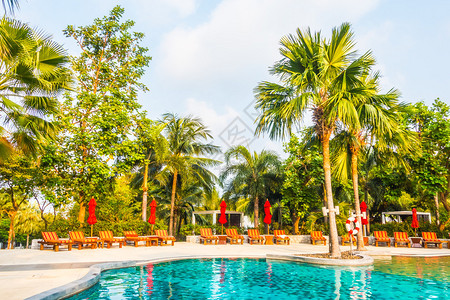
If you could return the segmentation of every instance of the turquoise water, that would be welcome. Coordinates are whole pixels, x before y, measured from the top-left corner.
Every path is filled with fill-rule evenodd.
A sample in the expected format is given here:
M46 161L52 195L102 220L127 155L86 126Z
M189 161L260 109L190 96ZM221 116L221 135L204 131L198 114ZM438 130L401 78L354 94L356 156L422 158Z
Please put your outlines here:
M201 259L176 261L131 268L111 270L102 273L100 281L94 287L69 299L269 299L408 299L450 299L450 260L446 258L428 260L421 258L394 258L387 261L376 261L375 265L370 267L324 267L307 264L260 259Z

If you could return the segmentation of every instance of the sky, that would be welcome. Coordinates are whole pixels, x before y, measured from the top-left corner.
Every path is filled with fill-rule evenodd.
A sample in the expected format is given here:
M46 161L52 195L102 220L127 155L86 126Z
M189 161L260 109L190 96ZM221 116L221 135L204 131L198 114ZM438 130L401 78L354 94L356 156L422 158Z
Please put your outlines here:
M181 116L191 115L202 118L214 137L213 143L221 146L224 152L232 145L243 144L258 152L263 149L277 151L284 159L282 141L272 141L266 137L254 138L255 117L253 89L263 80L277 81L267 71L279 58L279 42L282 37L308 27L329 37L332 28L349 21L355 34L356 48L361 54L371 49L377 61L376 68L382 75L382 92L396 87L401 93L401 101L412 103L423 101L429 105L438 97L450 105L450 61L448 57L450 46L450 1L380 0L218 0L128 0L124 1L90 0L63 1L59 0L22 0L14 17L53 36L54 40L63 45L72 56L80 52L74 41L63 36L62 31L67 25L82 26L91 24L95 18L104 17L116 4L125 8L124 20L131 19L136 22L134 30L146 34L141 46L148 47L152 60L142 81L149 88L149 92L140 94L139 101L151 119L158 119L166 112L176 113ZM304 124L309 125L310 121L306 119Z

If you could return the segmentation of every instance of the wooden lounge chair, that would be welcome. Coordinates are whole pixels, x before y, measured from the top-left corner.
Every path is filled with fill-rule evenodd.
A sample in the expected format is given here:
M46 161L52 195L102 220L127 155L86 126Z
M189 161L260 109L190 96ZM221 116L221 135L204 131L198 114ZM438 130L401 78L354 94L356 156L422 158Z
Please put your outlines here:
M349 235L345 235L341 237L341 245L343 246L348 243L349 245L350 243L350 239ZM350 234L352 241L353 245L357 246L356 245L356 240L355 236L351 235Z
M40 245L40 250L44 250L44 245L48 245L53 246L54 251L57 252L59 251L59 246L62 245L67 245L68 247L68 251L72 251L72 247L73 241L69 239L67 240L63 240L59 239L57 234L55 233L57 232L42 232L43 241L39 241Z
M155 230L155 232L159 240L161 245L169 245L168 242L171 241L171 245L173 246L175 241L176 241L176 238L172 236L168 236L167 230Z
M217 246L219 238L220 237L213 235L212 230L211 228L210 228L201 228L200 231L200 242L201 244L202 240L205 245L209 242L212 246L212 244L214 241Z
M311 241L313 245L317 245L318 241L320 243L323 243L323 245L326 245L326 239L321 231L312 231L311 234Z
M435 232L422 232L423 244L424 242L424 248L428 248L428 244L433 244L437 247L439 246L440 249L442 249L442 241L438 239Z
M137 236L139 235L135 232L137 231L124 231L125 241L125 242L129 242L134 243L134 246L137 247L139 242L144 241L146 245L146 246L150 246L152 240L159 240L155 237L153 238L149 236Z
M73 242L73 244L77 244L78 245L78 249L81 250L83 246L84 245L89 246L90 244L91 249L93 249L97 248L98 240L99 242L98 238L85 238L84 233L81 231L72 231L68 233L70 238Z
M274 235L275 241L277 245L280 244L285 244L289 245L290 243L290 238L286 235L284 230L274 230Z
M114 243L118 243L120 249L125 243L125 239L121 237L114 237L112 231L99 231L100 239L100 244L103 249L104 243L108 244L107 245L108 250L112 245Z
M404 246L411 247L411 241L409 240L407 232L394 232L394 246L397 247L398 247L398 244L407 244Z
M262 244L264 239L265 238L261 236L259 230L257 229L248 229L248 235L249 243L252 244L256 241L256 243Z
M237 229L226 229L227 239L230 240L230 244L243 244L244 238L243 236L238 234Z
M390 238L388 236L386 231L374 231L375 242L375 246L379 247L378 246L378 244L379 242L386 243L389 248L390 246Z

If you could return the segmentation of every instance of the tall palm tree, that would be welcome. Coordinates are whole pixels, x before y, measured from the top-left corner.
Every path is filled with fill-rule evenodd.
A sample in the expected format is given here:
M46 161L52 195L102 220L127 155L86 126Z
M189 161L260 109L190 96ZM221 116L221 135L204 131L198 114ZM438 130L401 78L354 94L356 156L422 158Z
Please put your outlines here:
M254 152L252 155L249 150L243 146L236 146L229 149L225 154L225 160L226 166L220 177L221 181L225 182L227 178L232 177L231 181L225 184L225 193L226 197L233 197L237 200L245 198L249 198L253 205L254 227L258 229L259 221L259 205L261 201L265 200L271 187L275 185L279 176L281 164L279 158L275 152L262 150L260 154Z
M330 139L338 120L346 124L359 124L356 109L351 99L362 92L354 86L364 86L360 80L368 71L374 63L371 53L367 52L358 57L354 49L355 42L348 23L344 23L339 27L333 29L331 39L324 39L319 32L312 34L309 28L304 32L297 28L297 35L289 35L282 38L280 52L283 58L272 67L271 73L279 78L280 83L263 82L258 85L255 90L257 101L256 108L261 110L257 123L256 133L268 132L271 138L280 138L290 133L295 127L299 126L307 110L312 110L315 129L322 146L323 163L327 204L329 212L330 246L330 256L335 257L341 257L332 192L330 154Z
M174 212L177 187L183 184L187 184L190 178L194 178L196 182L207 190L212 188L216 178L214 174L206 168L219 164L220 162L203 156L217 154L220 150L218 146L204 143L207 140L212 137L208 129L202 123L200 119L189 116L183 118L171 113L163 114L161 122L165 124L164 130L168 143L168 153L163 160L163 167L156 179L162 184L168 183L171 179L171 203L169 227L169 233L173 235L174 221Z
M31 29L28 25L16 20L3 17L0 22L0 121L4 127L0 125L0 158L8 157L16 147L28 154L34 154L45 139L54 135L56 128L46 117L59 112L59 104L55 97L71 84L69 74L65 66L68 60L65 50L41 32Z

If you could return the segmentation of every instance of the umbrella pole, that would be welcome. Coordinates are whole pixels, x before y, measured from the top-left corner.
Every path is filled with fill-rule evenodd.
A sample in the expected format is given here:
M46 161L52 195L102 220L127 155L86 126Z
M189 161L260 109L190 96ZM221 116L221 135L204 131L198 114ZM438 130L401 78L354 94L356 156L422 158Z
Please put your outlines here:
M93 237L93 224L91 224L91 237Z
M223 236L223 223L222 226L222 233L221 233Z
M152 236L154 233L154 224L152 224L151 231Z

